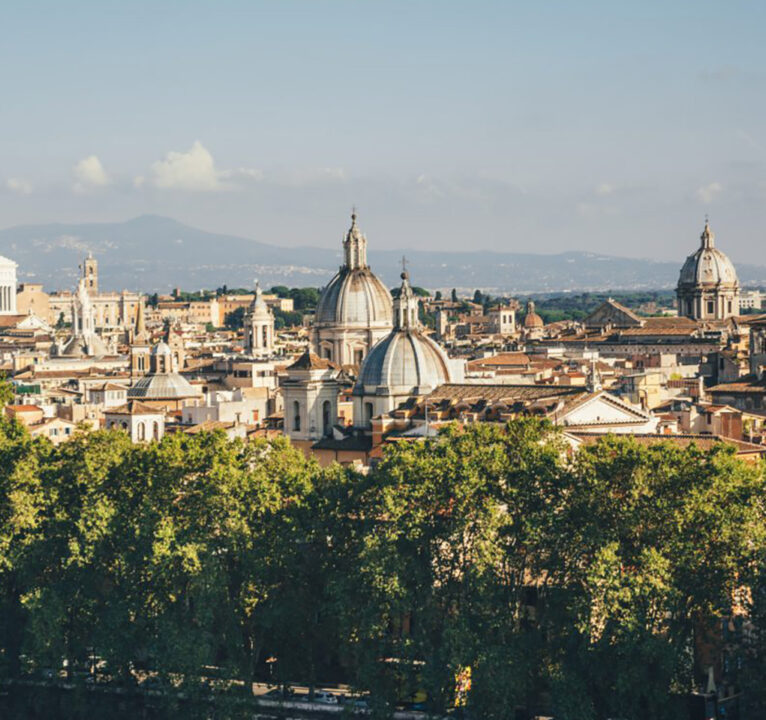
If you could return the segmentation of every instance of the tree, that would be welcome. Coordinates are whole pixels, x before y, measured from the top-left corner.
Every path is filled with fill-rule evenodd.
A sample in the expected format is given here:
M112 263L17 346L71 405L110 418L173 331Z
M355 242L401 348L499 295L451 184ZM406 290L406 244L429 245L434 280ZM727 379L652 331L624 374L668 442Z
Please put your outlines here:
M319 299L320 293L317 288L292 288L289 292L289 296L293 299L295 310L311 310L315 309Z
M434 297L435 300L438 301L442 300L442 292L439 290L437 290Z
M454 304L458 302L458 297L457 292L455 288L453 288L451 292L451 300Z
M225 314L224 323L226 328L235 330L240 329L244 326L245 307L238 307L233 310Z
M473 302L476 304L483 304L484 298L484 297L481 291L477 289L474 293L473 298Z

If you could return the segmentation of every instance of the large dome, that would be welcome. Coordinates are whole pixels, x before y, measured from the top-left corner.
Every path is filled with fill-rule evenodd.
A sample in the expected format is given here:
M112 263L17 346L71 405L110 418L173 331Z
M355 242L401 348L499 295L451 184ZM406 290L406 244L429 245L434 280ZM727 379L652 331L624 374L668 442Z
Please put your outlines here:
M708 223L706 223L701 239L701 246L691 255L687 258L681 270L679 278L679 287L716 286L725 286L734 287L738 286L738 278L733 264L727 255L714 246L715 235L711 231Z
M392 298L387 288L371 270L366 257L367 241L356 223L356 213L352 217L352 224L343 242L344 254L344 264L323 291L318 302L315 322L317 326L340 326L350 328L362 328L388 326L392 326Z
M392 325L392 301L390 293L383 283L368 267L353 269L344 266L333 278L323 291L319 300L316 313L316 323L321 324L366 327L378 325Z

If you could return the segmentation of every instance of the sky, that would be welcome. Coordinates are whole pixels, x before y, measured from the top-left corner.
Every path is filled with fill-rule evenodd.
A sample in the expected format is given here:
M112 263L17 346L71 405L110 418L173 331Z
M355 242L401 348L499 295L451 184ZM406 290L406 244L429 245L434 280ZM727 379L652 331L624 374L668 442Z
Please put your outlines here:
M371 245L395 249L495 250L552 253L573 250L680 261L696 247L707 213L720 246L736 260L766 264L766 47L762 41L766 3L674 0L670 2L425 0L115 1L6 1L0 8L0 227L37 223L122 221L146 213L165 215L206 230L235 234L284 246L337 246L354 205Z

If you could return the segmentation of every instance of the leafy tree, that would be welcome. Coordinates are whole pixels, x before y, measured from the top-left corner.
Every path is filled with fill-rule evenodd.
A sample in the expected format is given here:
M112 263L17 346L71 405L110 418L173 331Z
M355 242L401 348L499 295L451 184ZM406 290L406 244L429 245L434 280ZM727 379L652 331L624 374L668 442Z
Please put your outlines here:
M453 288L451 292L451 300L454 304L458 302L458 297L457 292L455 288Z
M276 295L280 298L286 298L290 297L290 289L286 286L282 285L272 286L269 293Z
M225 314L224 323L226 328L235 330L240 329L244 326L245 307L238 307L233 310Z
M434 297L435 300L438 301L442 300L442 292L439 290L437 290Z

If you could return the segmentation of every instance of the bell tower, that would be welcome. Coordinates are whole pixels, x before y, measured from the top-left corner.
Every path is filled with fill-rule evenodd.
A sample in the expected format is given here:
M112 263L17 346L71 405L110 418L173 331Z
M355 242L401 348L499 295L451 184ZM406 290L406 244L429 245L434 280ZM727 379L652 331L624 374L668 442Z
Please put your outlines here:
M97 259L93 258L92 253L89 252L82 265L83 278L85 281L85 286L88 292L92 296L98 294L98 264Z

